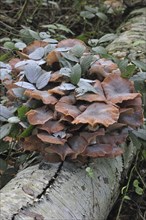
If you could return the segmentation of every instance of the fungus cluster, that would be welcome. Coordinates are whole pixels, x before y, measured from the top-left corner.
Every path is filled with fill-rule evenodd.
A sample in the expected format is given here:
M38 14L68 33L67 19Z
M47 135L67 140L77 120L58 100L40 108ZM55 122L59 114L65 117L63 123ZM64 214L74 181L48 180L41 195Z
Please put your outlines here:
M25 106L29 109L26 114L25 125L21 122L23 132L31 125L33 128L31 134L23 137L23 141L19 140L25 150L34 151L39 151L48 161L52 162L68 160L76 160L89 157L95 158L100 157L114 157L123 153L122 149L119 145L126 141L129 130L138 128L143 122L141 95L135 92L133 83L129 80L121 77L121 73L117 65L111 61L94 54L82 41L73 39L66 39L56 44L42 41L35 41L21 51L17 51L20 58L15 58L10 60L11 72L12 77L7 77L3 79L3 84L7 90L7 95L11 103Z

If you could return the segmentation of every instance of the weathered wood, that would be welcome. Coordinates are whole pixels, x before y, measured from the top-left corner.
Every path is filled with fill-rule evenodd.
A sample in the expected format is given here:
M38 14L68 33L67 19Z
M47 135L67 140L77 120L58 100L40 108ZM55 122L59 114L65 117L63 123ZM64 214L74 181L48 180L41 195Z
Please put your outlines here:
M34 219L57 220L105 220L115 201L118 195L119 191L120 182L123 175L123 172L127 170L132 161L136 151L134 146L131 144L128 146L124 145L125 151L125 155L112 159L99 159L91 160L88 166L92 167L94 175L93 178L89 177L84 167L79 167L75 164L66 162L59 164L49 164L46 170L39 169L39 164L19 172L16 177L9 182L1 191L0 200L1 216L1 220L30 220ZM132 43L141 37L145 31L144 14L144 9L139 9L140 14L136 15L137 12L131 12L134 14L134 18L130 18L124 26L125 28L128 27L128 29L120 35L120 37L107 47L110 52L125 51L129 50L132 51L137 52L137 48L141 48L141 54L140 59L143 60L143 56L145 52L145 48L139 45L133 47ZM134 20L135 24L131 24Z
M105 219L118 195L117 192L119 188L119 184L123 170L128 168L135 153L135 149L131 144L126 150L125 158L121 156L113 159L101 159L91 160L89 165L93 170L93 178L87 175L85 168L78 167L72 163L65 162L62 164L52 164L45 170L40 170L38 165L28 168L22 171L1 190L1 220L12 219L18 220L23 219L34 219L35 215L38 219L53 220L60 219L64 220L87 219L85 220L94 219L103 220Z
M128 56L134 60L136 59L146 62L146 6L145 8L137 9L131 12L129 16L128 15L128 20L125 24L124 22L119 29L120 33L121 32L118 38L117 38L109 45L107 47L108 52L114 55L119 57L123 57Z

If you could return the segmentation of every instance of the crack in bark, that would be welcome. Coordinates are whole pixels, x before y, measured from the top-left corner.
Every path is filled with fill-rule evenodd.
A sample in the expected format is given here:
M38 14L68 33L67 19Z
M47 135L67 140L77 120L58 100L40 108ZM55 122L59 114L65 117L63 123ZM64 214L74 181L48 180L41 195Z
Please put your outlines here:
M15 220L16 215L17 216L22 212L23 212L24 209L29 209L27 208L32 207L41 200L41 199L46 193L47 189L51 187L55 182L56 179L59 175L63 165L63 163L62 161L54 175L45 187L40 194L36 197L37 201L36 201L32 204L27 204L26 206L22 206L22 207L17 213L13 214L12 218L11 219L11 220Z

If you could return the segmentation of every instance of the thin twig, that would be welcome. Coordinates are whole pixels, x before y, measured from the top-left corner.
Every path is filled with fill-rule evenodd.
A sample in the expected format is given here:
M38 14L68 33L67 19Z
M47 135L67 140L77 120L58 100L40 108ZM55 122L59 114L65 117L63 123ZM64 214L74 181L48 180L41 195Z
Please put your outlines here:
M16 24L17 22L18 24L19 20L20 22L26 10L27 6L29 2L29 0L25 0L24 5L23 5L21 10L20 11L16 20Z

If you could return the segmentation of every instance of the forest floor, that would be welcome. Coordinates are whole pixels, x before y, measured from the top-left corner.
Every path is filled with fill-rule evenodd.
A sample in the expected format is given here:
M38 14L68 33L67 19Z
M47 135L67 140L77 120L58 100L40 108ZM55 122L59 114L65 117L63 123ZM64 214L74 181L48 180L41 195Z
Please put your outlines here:
M59 40L60 40L66 37L76 37L86 42L91 38L96 39L102 36L107 33L113 33L125 18L129 11L126 11L125 13L110 15L110 20L106 21L102 20L98 20L93 18L92 23L80 16L80 12L84 10L84 6L93 4L91 0L71 1L64 0L62 1L45 1L38 0L29 1L10 0L4 1L2 0L0 4L0 43L1 45L0 50L3 50L3 39L6 38L20 38L20 30L24 27L29 27L35 31L44 31L44 25L53 24L62 24L65 26L59 26L55 29L52 25L51 35ZM146 193L141 193L137 192L137 188L133 184L137 179L139 187L143 187L141 183L141 178L144 179L146 178L146 162L143 158L142 152L140 151L134 161L125 181L122 184L121 189L121 193L107 220L146 220ZM14 176L17 169L16 168L11 176ZM128 190L126 194L125 193L124 189ZM102 13L104 11L101 6ZM117 218L118 213L119 213L119 217ZM124 193L125 199L123 196ZM7 179L11 179L11 177Z

